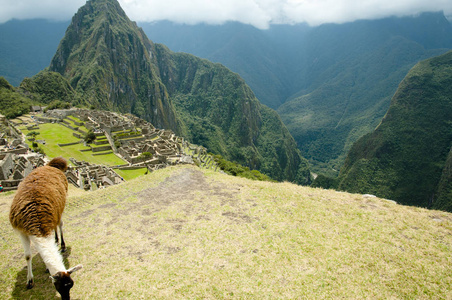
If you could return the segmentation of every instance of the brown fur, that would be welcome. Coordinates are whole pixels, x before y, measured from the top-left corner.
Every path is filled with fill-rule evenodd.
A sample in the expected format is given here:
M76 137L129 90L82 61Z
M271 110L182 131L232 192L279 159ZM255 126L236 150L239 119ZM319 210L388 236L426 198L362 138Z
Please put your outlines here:
M60 157L57 157L53 159L47 165L58 169L64 172L67 170L68 166L67 167L67 162L64 158Z
M48 165L40 167L32 171L20 184L12 203L9 217L13 227L28 235L34 235L40 237L46 237L53 233L60 222L64 210L68 188L68 183L65 175L62 171L67 169L67 161L60 157L52 160Z

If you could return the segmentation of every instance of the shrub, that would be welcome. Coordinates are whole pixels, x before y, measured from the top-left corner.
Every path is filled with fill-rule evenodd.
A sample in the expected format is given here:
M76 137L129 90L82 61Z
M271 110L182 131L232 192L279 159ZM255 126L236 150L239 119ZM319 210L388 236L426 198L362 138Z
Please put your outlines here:
M92 131L94 130L89 130L86 134L84 138L84 141L87 143L92 143L96 138L96 136L94 132Z
M48 110L57 109L67 109L71 107L71 105L70 103L59 100L54 100L45 108L44 112L47 112Z
M251 170L247 167L245 167L237 163L229 161L225 159L220 155L214 155L215 162L217 163L221 170L225 172L230 175L246 178L254 180L265 181L275 181L266 175L261 173L257 170Z

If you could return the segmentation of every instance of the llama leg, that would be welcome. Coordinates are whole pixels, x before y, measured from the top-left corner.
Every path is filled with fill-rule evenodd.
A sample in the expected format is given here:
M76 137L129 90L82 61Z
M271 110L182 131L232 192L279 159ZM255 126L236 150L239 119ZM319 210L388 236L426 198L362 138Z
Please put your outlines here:
M56 228L55 231L55 242L57 245L59 241L58 236L58 232Z
M24 250L25 258L27 262L27 288L30 289L32 288L34 284L33 280L32 265L32 261L30 244L30 240L29 238L26 234L20 233L20 237Z
M66 250L65 243L63 237L63 222L61 219L59 226L60 235L61 241L61 252L65 252Z

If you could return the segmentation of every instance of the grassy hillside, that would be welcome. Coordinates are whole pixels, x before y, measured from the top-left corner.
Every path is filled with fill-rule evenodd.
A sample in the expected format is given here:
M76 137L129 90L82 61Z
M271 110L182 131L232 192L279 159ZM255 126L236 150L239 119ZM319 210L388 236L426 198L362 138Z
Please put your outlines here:
M45 144L38 145L43 149L45 154L51 158L59 156L68 157L72 157L80 161L86 161L91 163L100 164L111 166L126 164L127 162L112 153L94 157L93 152L82 152L81 150L87 149L89 148L82 143L74 145L61 147L57 144L73 143L81 140L71 135L74 131L60 124L46 123L39 125L40 130L32 130L41 133L35 138L39 140L46 140ZM25 135L30 131L23 128L24 127L19 127ZM27 141L27 142L31 148L32 143L33 142ZM84 128L86 127L82 126L80 127Z
M30 111L30 107L34 104L29 98L25 97L21 94L12 86L9 83L4 77L0 77L0 113L4 115L8 118L13 118L17 116L21 115Z
M382 199L298 186L287 183L275 183L251 181L187 166L164 169L114 187L89 193L71 189L65 214L66 242L69 247L66 257L68 266L82 263L85 267L73 276L76 282L71 295L76 299L245 299L303 298L307 299L338 298L358 299L367 298L444 299L452 297L452 214L402 206ZM56 293L45 271L45 266L36 251L33 260L36 285L31 291L25 288L26 264L18 237L13 232L6 217L13 194L0 194L0 268L2 275L0 282L0 299L52 299Z

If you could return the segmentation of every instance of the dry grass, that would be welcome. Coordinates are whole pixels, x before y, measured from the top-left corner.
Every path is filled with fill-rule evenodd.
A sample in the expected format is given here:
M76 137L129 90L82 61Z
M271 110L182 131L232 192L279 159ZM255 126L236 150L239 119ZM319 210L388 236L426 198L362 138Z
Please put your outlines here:
M71 188L69 202L65 215L66 241L70 248L67 255L68 265L84 264L84 268L73 276L76 283L71 294L74 299L326 299L337 298L360 299L452 299L452 214L402 206L381 199L297 186L287 183L271 183L246 180L186 166L168 168L107 189L94 192L82 192ZM54 299L55 293L39 255L34 255L33 262L37 285L31 290L25 290L26 266L19 240L12 232L7 217L11 195L0 196L0 299Z

